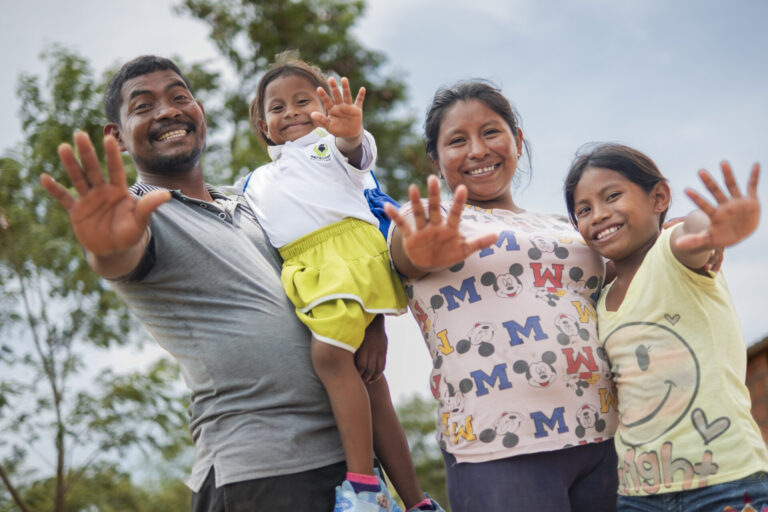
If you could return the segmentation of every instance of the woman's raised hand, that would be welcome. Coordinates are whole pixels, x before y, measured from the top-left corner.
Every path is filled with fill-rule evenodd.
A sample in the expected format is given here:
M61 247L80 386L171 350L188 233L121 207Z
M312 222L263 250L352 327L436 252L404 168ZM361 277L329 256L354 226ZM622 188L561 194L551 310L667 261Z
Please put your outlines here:
M440 200L439 182L436 176L429 176L428 181L428 206L425 212L417 186L411 185L409 189L409 197L412 207L413 224L409 223L392 204L385 204L385 211L395 224L399 233L393 241L397 246L392 248L396 266L402 273L407 263L422 274L449 267L464 260L469 255L494 243L498 239L498 234L487 234L468 241L459 230L461 215L467 196L467 189L462 185L456 188L453 203L447 216L443 215ZM397 261L400 245L403 253L408 262Z

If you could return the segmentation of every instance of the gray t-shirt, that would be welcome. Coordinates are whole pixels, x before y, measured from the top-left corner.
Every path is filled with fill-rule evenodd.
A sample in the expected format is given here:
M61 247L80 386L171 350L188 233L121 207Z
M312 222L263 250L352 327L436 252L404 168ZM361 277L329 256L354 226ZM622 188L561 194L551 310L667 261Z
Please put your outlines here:
M339 462L345 458L325 390L313 371L310 356L310 334L297 319L292 306L285 295L280 280L281 260L244 203L210 188L216 205L189 198L177 191L152 215L150 244L142 261L131 274L111 283L159 344L178 361L185 381L191 392L190 429L195 445L195 459L188 485L198 491L212 465L215 469L216 486L252 479L296 473ZM131 190L139 196L153 187L138 183Z

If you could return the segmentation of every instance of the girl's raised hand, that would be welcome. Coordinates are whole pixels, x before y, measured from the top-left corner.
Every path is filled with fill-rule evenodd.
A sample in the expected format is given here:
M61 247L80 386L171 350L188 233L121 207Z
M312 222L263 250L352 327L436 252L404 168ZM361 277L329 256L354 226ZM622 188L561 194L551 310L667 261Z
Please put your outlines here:
M449 267L464 260L469 255L494 243L498 239L498 234L487 234L468 241L459 230L461 215L467 196L467 189L462 185L456 188L453 203L447 217L443 215L440 204L439 184L437 177L431 175L428 179L428 212L424 211L418 189L414 184L409 187L409 198L411 202L414 221L413 225L400 215L396 208L390 204L385 204L385 211L397 226L403 252L411 266L423 274L429 272ZM405 266L395 261L396 266L402 273ZM394 251L393 258L397 258Z
M693 190L689 189L685 190L686 195L693 201L708 218L708 227L706 220L702 224L702 229L697 233L681 236L677 242L679 247L686 250L707 249L730 246L742 240L755 231L759 222L760 214L760 205L757 195L757 189L760 168L758 163L753 166L748 183L746 196L742 195L736 182L731 166L726 162L722 162L721 166L725 184L729 193L730 197L720 188L708 172L702 170L698 173L702 181L718 203L713 205Z
M322 87L316 88L327 113L312 112L311 117L315 124L324 128L336 137L349 139L362 136L362 108L365 96L365 88L361 86L353 103L349 81L345 76L341 80L341 92L334 77L328 80L331 92L331 98Z

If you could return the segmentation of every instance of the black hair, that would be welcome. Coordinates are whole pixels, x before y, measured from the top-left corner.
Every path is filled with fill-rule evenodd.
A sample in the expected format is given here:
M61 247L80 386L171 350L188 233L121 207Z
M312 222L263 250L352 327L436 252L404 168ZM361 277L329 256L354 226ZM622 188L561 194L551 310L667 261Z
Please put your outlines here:
M613 143L601 143L585 151L580 150L572 163L565 182L564 191L569 218L573 224L577 224L575 213L574 192L584 172L588 167L608 169L619 173L627 179L639 186L647 193L651 192L657 183L667 181L656 165L648 156L637 150L624 145ZM663 224L668 208L660 214L659 227Z
M449 87L440 88L436 93L427 112L424 128L425 132L424 138L427 155L434 161L438 161L437 142L443 118L447 110L456 103L460 101L479 100L496 113L508 124L515 138L517 138L521 117L499 89L489 82L475 79L477 80L461 81ZM523 139L523 144L530 163L530 151L527 140Z
M150 73L157 71L170 70L177 74L184 82L191 94L192 89L189 81L174 62L169 59L152 55L145 55L136 58L124 64L116 74L110 80L106 88L104 98L104 105L106 116L108 121L120 125L120 109L122 105L122 88L125 82L135 77Z
M259 121L264 120L266 115L263 101L267 86L276 79L282 76L299 76L305 78L314 86L323 88L330 97L331 93L330 87L325 76L319 68L300 59L297 50L287 50L276 55L275 61L258 82L256 94L249 106L249 116L251 127L268 145L275 145L260 128Z

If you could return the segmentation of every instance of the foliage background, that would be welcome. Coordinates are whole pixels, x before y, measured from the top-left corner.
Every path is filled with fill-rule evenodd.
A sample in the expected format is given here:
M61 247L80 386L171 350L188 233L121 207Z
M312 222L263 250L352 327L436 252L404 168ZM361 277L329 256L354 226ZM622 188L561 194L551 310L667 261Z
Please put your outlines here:
M39 510L52 510L56 495L57 458L52 456L55 437L45 438L37 432L56 432L56 414L36 415L36 406L55 410L53 399L18 401L44 389L48 373L35 363L31 332L37 328L43 354L59 354L59 375L70 379L61 391L74 402L67 418L96 436L123 429L113 446L92 459L92 443L65 462L78 473L69 491L75 511L88 507L75 498L79 484L105 487L104 499L118 495L151 502L146 496L173 495L178 478L157 486L145 484L156 477L134 469L148 464L139 456L121 457L119 447L146 445L147 431L132 431L113 419L143 401L179 399L172 368L148 369L159 353L120 311L105 286L84 271L65 224L41 197L34 176L51 164L56 143L70 138L74 123L97 135L101 121L92 121L99 104L79 100L100 87L104 72L143 52L180 57L184 69L193 69L212 130L206 166L222 182L254 165L260 149L244 123L243 108L268 53L287 44L284 35L297 27L305 33L299 48L329 69L359 73L357 81L379 91L367 100L366 122L380 141L391 144L380 173L391 194L402 197L403 186L426 168L417 140L423 113L436 87L462 78L483 77L496 81L522 112L524 130L533 147L532 181L524 180L514 194L524 208L562 213L561 181L574 150L586 141L613 140L636 146L653 157L673 183L673 215L682 215L691 207L681 192L685 185L697 187L695 171L703 166L715 171L719 159L729 158L742 178L753 161L768 162L768 99L764 87L768 74L768 34L762 25L768 17L768 4L757 0L728 3L717 0L614 2L607 0L492 0L469 4L455 0L374 0L364 3L315 0L254 3L249 9L232 0L213 3L181 0L116 2L33 0L6 5L0 23L3 70L0 79L0 153L0 253L2 257L0 312L0 428L38 438L35 449L13 450L7 436L0 445L0 459L16 476L35 484L24 488ZM408 316L387 322L390 339L388 378L405 415L418 419L411 432L412 444L420 442L420 428L431 429L431 416L412 403L429 394L426 375L429 364L416 327ZM727 252L725 270L749 344L765 335L764 308L768 300L764 263L768 248L768 230L763 223L751 239ZM33 321L20 314L20 276L36 286ZM306 3L337 24L324 34L320 22L300 10ZM47 97L46 86L59 68L70 85ZM119 503L99 502L98 510L145 510L139 501ZM68 69L55 41L85 61ZM174 402L166 427L173 430L183 415L178 402ZM15 94L18 76L26 75L26 96ZM339 34L352 34L356 43L332 44ZM63 429L63 437L78 442L80 429ZM83 322L91 311L104 311L91 326ZM159 470L170 474L185 463L173 462ZM90 80L72 82L85 68L89 68ZM84 350L67 352L74 338ZM9 507L6 495L0 493L0 510ZM351 54L364 64L344 65ZM768 190L763 183L759 195L766 205ZM129 462L131 478L116 462ZM258 9L271 14L257 23ZM427 451L424 458L431 464L435 454ZM53 57L38 58L46 47ZM162 428L153 434L163 444ZM147 475L136 488L138 473ZM103 374L93 368L114 368Z

